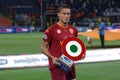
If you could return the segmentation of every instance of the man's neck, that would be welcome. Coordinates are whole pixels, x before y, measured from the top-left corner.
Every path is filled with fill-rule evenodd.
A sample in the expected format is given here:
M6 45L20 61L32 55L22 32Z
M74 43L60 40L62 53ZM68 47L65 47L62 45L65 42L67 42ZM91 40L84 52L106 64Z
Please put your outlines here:
M58 23L63 27L65 27L63 28L67 27L68 23L64 23L60 21Z

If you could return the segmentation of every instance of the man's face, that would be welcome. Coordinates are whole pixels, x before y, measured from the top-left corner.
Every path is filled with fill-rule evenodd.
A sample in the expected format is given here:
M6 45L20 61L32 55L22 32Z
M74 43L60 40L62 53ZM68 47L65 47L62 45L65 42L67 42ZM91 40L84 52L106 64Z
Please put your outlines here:
M98 21L101 22L101 18L98 18Z
M70 11L70 9L66 8L63 9L58 13L59 21L65 24L69 22L71 14Z

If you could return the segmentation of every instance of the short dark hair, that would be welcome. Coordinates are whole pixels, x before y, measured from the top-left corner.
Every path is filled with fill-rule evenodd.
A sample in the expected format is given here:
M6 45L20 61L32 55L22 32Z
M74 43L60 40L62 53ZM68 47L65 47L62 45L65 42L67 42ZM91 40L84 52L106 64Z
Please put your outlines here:
M57 12L59 12L64 8L72 9L70 8L71 7L66 4L62 4L61 6L60 4L57 10Z
M102 22L103 21L104 21L102 17L99 17L98 16L98 20L100 18Z

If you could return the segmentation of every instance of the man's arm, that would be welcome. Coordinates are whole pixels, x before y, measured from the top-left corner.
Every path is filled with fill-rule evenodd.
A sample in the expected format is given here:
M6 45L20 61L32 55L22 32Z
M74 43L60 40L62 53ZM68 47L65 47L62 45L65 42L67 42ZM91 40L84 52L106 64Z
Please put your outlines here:
M50 54L49 50L48 52L48 46L49 48L48 42L43 41L41 47L42 52L47 56L52 59L53 63L53 64L57 64L57 61L59 59Z
M99 27L95 29L100 30L103 29L101 28L103 27Z

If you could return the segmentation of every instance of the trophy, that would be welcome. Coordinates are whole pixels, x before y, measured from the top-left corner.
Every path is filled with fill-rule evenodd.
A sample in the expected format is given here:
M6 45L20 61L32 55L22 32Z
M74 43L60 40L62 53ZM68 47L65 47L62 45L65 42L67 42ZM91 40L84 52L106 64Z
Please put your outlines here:
M73 37L72 37L65 39L63 42L62 47L62 51L63 53L57 61L58 62L56 66L60 69L66 72L70 71L72 64L73 66L74 61L81 60L85 55L86 49L84 44L79 38Z
M66 72L70 71L72 64L73 66L73 61L64 55L62 55L57 61L57 65L56 66L60 69Z

